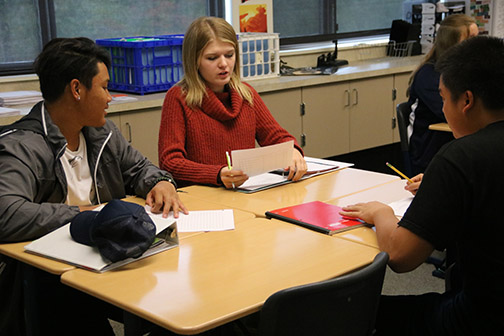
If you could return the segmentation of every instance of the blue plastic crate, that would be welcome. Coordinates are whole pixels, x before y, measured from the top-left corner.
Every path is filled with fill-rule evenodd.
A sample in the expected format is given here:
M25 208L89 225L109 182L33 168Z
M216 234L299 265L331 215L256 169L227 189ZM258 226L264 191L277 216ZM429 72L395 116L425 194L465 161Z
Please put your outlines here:
M166 91L181 79L183 75L182 56L182 51L183 35L160 35L158 36L144 36L103 39L96 40L97 44L109 50L112 60L112 64L109 70L110 79L109 86L110 90L140 94Z

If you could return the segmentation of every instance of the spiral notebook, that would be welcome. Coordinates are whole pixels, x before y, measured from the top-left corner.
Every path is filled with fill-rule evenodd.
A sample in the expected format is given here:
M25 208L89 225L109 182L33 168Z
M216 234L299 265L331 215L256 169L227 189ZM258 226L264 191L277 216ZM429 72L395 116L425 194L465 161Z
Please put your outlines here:
M320 232L330 235L340 232L359 227L369 225L358 219L345 217L339 214L342 209L341 207L318 201L310 202L269 211L265 213L267 218L274 218L292 223Z

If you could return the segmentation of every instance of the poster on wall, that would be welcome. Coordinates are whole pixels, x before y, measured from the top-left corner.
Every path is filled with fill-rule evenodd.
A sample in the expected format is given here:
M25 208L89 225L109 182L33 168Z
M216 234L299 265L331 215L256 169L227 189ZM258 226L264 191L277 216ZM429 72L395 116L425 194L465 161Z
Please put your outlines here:
M273 33L273 7L272 0L233 0L232 5L232 18L233 26L236 32L262 32Z
M469 0L469 9L468 13L474 17L478 26L480 35L488 35L500 37L504 37L504 1L496 0Z

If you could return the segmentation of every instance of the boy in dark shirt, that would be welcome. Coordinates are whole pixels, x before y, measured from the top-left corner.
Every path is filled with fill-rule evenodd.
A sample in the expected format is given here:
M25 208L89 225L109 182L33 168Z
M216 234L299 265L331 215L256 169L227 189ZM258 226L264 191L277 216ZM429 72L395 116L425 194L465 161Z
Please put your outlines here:
M504 44L502 39L490 37L474 37L459 44L446 53L439 62L437 69L441 74L439 89L444 102L443 111L456 139L442 148L434 158L426 171L419 189L404 217L399 222L390 207L378 202L346 206L341 214L357 217L375 225L380 249L390 254L389 266L396 272L408 272L419 266L435 250L455 246L455 264L459 271L456 280L461 286L442 294L430 293L417 296L382 296L377 323L377 335L504 335L504 288L501 283L504 276L504 256L501 250L501 243L504 236L504 227L499 211L503 199L504 181L501 176L504 169Z

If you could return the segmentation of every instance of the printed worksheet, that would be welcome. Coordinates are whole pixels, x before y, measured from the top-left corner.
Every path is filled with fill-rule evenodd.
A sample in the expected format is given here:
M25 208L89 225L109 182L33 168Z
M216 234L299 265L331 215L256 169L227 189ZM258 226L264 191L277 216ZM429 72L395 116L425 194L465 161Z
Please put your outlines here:
M232 164L233 169L242 171L250 177L268 172L276 169L288 167L292 161L294 146L294 141L292 140L283 143L267 146L249 149L235 150L231 152Z
M171 222L176 221L178 232L189 232L212 231L219 231L232 230L235 228L233 210L231 209L215 210L193 211L189 211L188 216L180 212L178 218L173 218L173 212L171 212L167 218L163 218L161 214L154 214L150 211L150 207L146 205L146 210L155 223L164 221Z

